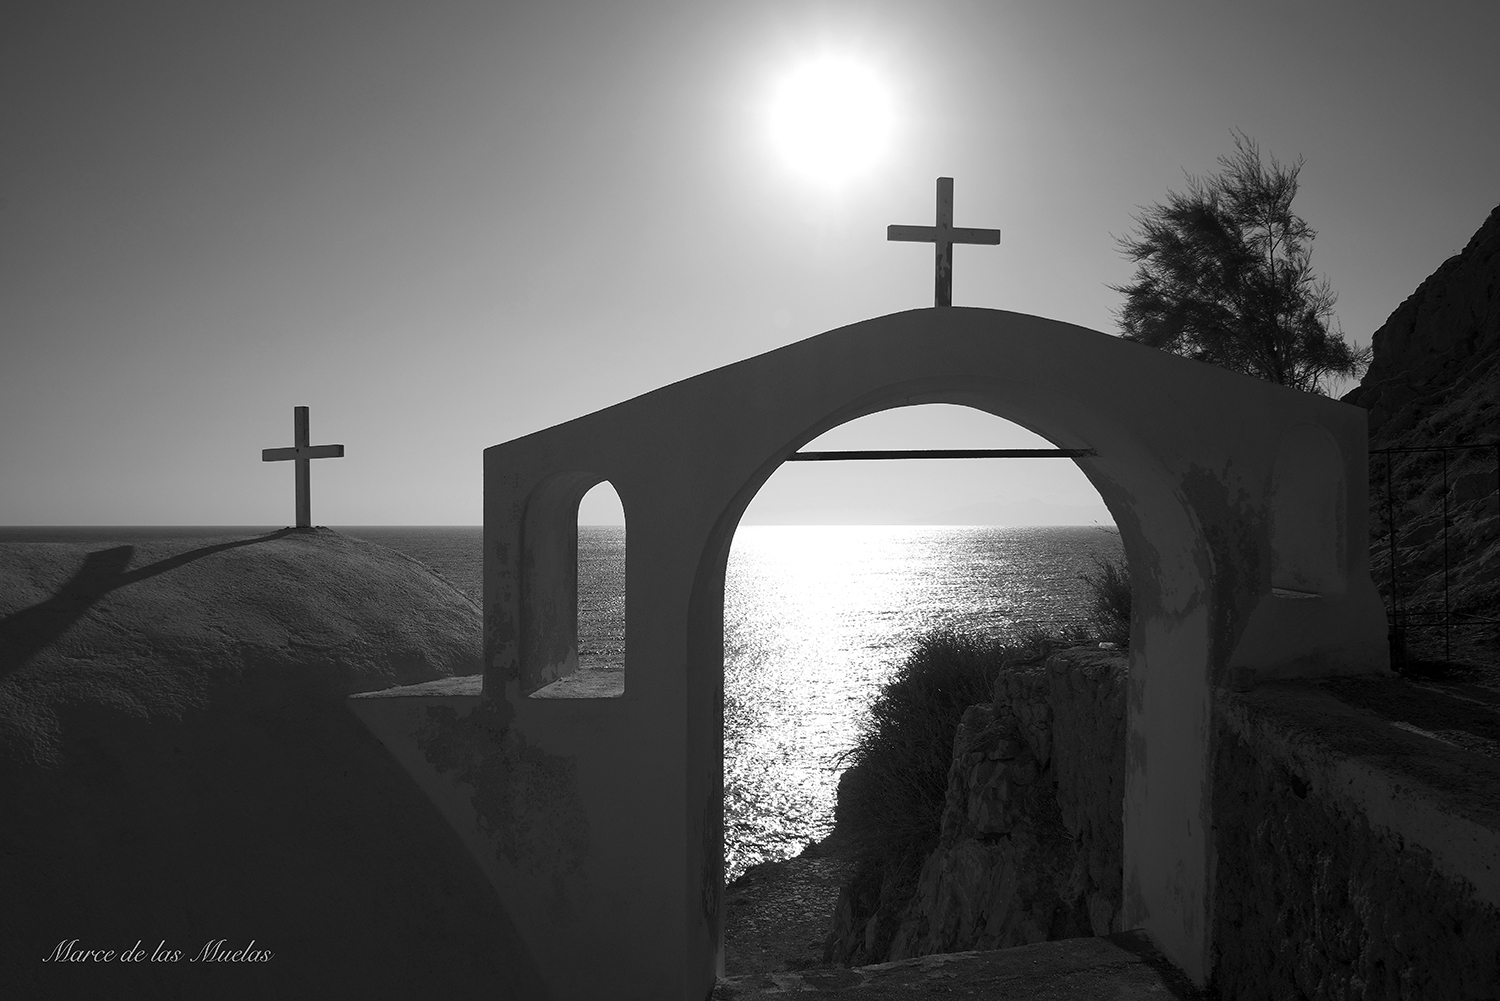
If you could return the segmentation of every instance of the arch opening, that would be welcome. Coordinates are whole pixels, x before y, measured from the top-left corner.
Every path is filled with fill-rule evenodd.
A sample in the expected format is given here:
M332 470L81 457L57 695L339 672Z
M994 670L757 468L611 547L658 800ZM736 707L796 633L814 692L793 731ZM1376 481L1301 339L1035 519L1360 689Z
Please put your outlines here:
M1076 635L1090 630L1087 589L1077 575L1096 571L1095 559L1125 562L1118 531L1097 490L1075 464L1059 458L930 460L782 464L760 485L734 529L726 569L723 619L724 879L730 882L752 864L789 858L831 832L842 757L853 746L863 715L924 635L942 627L989 639L1014 638L1031 623ZM802 450L881 448L1054 448L1054 443L1002 417L964 405L903 405L844 423L802 446ZM952 733L942 738L944 788Z
M1133 868L1125 872L1121 927L1153 926L1152 886L1170 878L1189 880L1178 890L1187 900L1208 898L1208 803L1201 790L1205 756L1194 735L1207 725L1209 666L1208 582L1213 562L1194 515L1153 453L1088 401L1000 380L959 377L893 385L833 412L779 449L741 488L721 514L701 558L689 620L689 664L702 664L708 672L689 671L690 743L696 718L715 728L712 746L724 747L725 585L729 548L745 512L787 456L835 428L865 416L912 405L937 403L968 407L1024 428L1052 447L1096 449L1097 457L1074 460L1118 526L1119 538L1132 579L1131 664L1140 668L1147 645L1155 647L1150 674L1132 672L1127 697L1138 723L1128 740L1127 761L1125 796L1127 858L1134 856ZM724 883L724 765L722 750L713 772L717 780L704 819L702 864L705 899L719 899ZM1144 782L1145 752L1138 726L1144 704L1157 732L1150 735L1158 776L1149 790ZM1166 819L1185 811L1194 819L1184 826ZM1173 803L1170 812L1148 804L1159 798ZM1175 948L1182 931L1166 929ZM1130 826L1131 815L1150 821ZM1189 953L1202 945L1183 945Z

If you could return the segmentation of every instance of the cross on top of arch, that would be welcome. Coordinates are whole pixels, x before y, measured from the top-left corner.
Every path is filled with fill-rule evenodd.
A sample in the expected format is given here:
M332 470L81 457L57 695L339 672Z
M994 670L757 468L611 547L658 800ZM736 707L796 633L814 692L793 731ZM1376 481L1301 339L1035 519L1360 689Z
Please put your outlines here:
M939 176L937 183L936 225L932 226L889 225L887 236L888 241L916 242L933 242L935 246L935 307L945 307L952 305L952 248L955 243L997 245L1001 242L1001 231L997 229L957 228L953 227L953 178Z

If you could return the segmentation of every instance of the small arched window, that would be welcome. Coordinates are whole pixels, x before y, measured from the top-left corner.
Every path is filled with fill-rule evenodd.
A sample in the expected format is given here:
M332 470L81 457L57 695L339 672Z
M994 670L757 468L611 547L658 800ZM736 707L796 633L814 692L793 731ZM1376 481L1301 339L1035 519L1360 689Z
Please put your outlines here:
M521 687L531 698L608 698L623 695L625 659L625 532L622 503L612 485L593 474L567 473L550 477L529 496L522 526L521 622Z
M577 648L579 669L583 671L623 671L625 666L626 536L623 508L618 494L608 480L592 488L580 503L576 524L577 538L576 572L577 586Z

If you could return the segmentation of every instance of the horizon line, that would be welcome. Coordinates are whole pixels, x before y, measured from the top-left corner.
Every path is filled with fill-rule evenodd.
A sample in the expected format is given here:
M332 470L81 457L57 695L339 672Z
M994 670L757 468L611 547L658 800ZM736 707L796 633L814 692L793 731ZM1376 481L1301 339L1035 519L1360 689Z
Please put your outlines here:
M1118 528L1112 521L1107 527L1100 522L1035 523L863 522L778 522L742 522L738 527L853 527L936 528L1104 527ZM75 524L16 524L0 525L0 532L15 530L126 529L188 529L279 530L295 526L271 524L179 524L173 523L121 524L79 523ZM382 528L484 528L483 523L383 523L379 524L344 524L311 526L330 530ZM628 527L622 522L579 522L577 527Z

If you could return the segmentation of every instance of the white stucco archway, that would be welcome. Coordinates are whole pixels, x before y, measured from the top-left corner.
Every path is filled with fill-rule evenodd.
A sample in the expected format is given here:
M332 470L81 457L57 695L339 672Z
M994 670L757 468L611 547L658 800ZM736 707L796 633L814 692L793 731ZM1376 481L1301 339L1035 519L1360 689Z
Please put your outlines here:
M899 313L844 327L687 380L485 451L485 679L465 722L427 720L413 747L441 747L409 767L433 792L487 870L555 998L632 997L702 1001L721 963L723 602L725 565L734 529L755 492L790 453L835 425L893 407L923 403L964 404L1021 424L1062 447L1094 449L1078 463L1114 514L1135 579L1125 799L1124 924L1144 929L1164 953L1200 984L1210 971L1213 888L1211 704L1230 673L1279 677L1386 670L1384 610L1367 574L1364 411L1060 322L990 309L944 308ZM564 565L554 533L573 532L578 497L606 477L617 489L629 523L626 680L619 698L540 699L527 696L570 669L568 614L556 606L572 585L545 569ZM1275 593L1273 550L1294 551L1311 537L1324 578L1331 552L1343 588L1288 600ZM467 796L472 822L453 805Z

